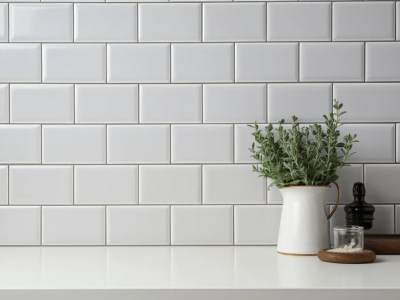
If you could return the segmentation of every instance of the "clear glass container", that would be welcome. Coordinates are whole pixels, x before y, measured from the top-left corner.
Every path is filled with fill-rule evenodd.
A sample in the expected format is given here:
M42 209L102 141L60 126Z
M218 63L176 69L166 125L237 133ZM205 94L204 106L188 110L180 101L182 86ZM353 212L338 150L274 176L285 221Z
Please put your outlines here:
M361 226L336 226L333 231L334 235L334 250L338 252L362 252L364 245L364 228Z

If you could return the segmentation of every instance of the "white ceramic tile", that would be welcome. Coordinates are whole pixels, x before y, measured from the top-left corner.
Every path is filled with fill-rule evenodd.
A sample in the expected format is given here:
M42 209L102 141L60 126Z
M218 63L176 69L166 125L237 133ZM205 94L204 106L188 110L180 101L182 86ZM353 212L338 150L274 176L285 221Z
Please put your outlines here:
M398 113L400 110L400 103L398 100L400 93L400 84L392 83L350 83L348 84L334 84L333 90L334 98L339 100L344 106L346 113L340 118L346 122L393 122L400 121L400 116Z
M400 234L400 205L396 205L396 228L395 232L396 234Z
M105 126L97 125L68 125L64 126L60 125L47 125L43 127L43 163L60 164L64 163L81 164L104 163L106 162L106 133Z
M143 83L148 82L152 82L156 83L161 82L169 82L170 74L170 46L167 44L116 44L112 45L108 45L107 72L108 81L112 83L119 82L138 82Z
M140 166L139 169L139 200L140 204L201 204L201 166L175 166Z
M281 214L281 205L252 205L250 206L242 205L240 206L235 206L235 244L244 245L253 245L257 244L262 245L277 245Z
M400 165L390 164L385 165L381 164L376 164L372 165L365 165L365 175L366 197L366 201L373 203L381 203L385 204L390 203L400 203L400 185L398 184L398 180L400 177Z
M70 207L72 206L56 207L46 206L42 208L42 241L43 245L105 245L105 208L100 206L82 207Z
M400 40L400 2L396 2L396 28L397 40Z
M73 5L69 3L45 4L22 4L10 4L10 42L71 42L73 38Z
M170 236L169 223L170 225L169 206L164 206L138 207L127 206L112 206L107 208L107 245L169 245Z
M300 48L300 81L362 81L364 78L364 50L363 43L301 43Z
M395 128L394 124L346 124L341 127L341 132L342 136L357 133L357 139L359 142L354 145L352 150L356 153L350 157L349 162L356 163L365 163L369 162L382 163L394 162L395 158Z
M239 165L217 166L203 166L203 203L208 204L266 204L266 180L253 171L251 165Z
M366 81L396 81L400 80L400 43L396 42L380 43L366 43Z
M105 45L97 44L46 44L42 46L43 48L43 82L72 82L76 83L85 82L105 82L106 76L106 49Z
M207 3L203 5L203 40L207 42L212 41L266 41L266 3L259 2L261 3Z
M7 3L1 3L0 6L0 17L1 15L0 22L0 42L7 42L8 40L8 7Z
M260 122L266 122L266 105L267 99L266 84L213 84L211 85L204 85L203 93L204 103L204 122L213 123L247 122L251 123L255 121Z
M40 125L0 125L0 163L7 163L11 164L16 163L41 163L41 136Z
M107 2L104 0L70 0L67 2L86 2L84 3L91 2ZM41 2L60 2L60 0L41 0ZM117 1L120 2L124 2L122 1ZM34 0L30 0L28 1L32 1ZM16 0L14 0L16 1L18 1ZM19 1L21 0L18 0Z
M9 86L5 84L0 84L0 123L8 123L9 121Z
M172 59L171 63L172 69L172 82L234 82L234 51L233 44L172 44Z
M0 205L7 204L8 204L8 167L6 166L0 166Z
M204 0L201 2L230 2L233 0ZM170 2L197 2L197 0L170 0ZM145 0L148 1L150 0Z
M233 129L232 125L173 125L171 130L171 146L172 156L171 158L173 163L193 163L210 162L229 163L233 162Z
M74 35L75 41L84 42L133 42L137 40L137 5L124 3L114 4L88 4L76 4L74 14L75 18L74 31Z
M249 149L254 141L254 137L252 135L253 129L247 125L235 125L234 141L234 145L235 163L253 163L256 161L251 156ZM259 124L261 129L266 126L263 124Z
M171 243L174 245L205 245L209 244L218 245L229 245L233 243L233 206L219 206L215 205L213 206L171 206Z
M330 26L331 22L330 17L331 11L331 7L330 3L279 3L268 3L267 32L268 41L329 41L331 33Z
M156 4L152 3L150 4L139 4L139 41L144 42L201 42L201 3Z
M371 229L365 231L365 234L394 234L394 205L375 205L374 219L373 224ZM331 227L331 232L335 226L341 226L346 225L344 206L341 205L337 210L331 219L330 223Z
M341 197L340 199L340 203L349 203L353 201L352 189L355 182L363 182L363 165L351 165L341 168L337 173L339 177L337 181L340 188ZM267 196L268 204L282 204L283 199L279 190L274 186L268 191ZM335 186L332 184L326 200L326 204L335 204L337 197L337 191ZM268 185L272 182L269 178L267 182Z
M373 2L341 2L333 3L332 9L333 21L332 36L333 40L341 41L374 40L395 40L395 2L380 1L378 2Z
M75 101L76 123L137 123L138 119L138 89L137 85L101 85L97 84L91 85L86 84L82 85L76 85L75 94Z
M52 205L73 204L73 170L72 166L11 166L9 171L10 191L10 199L9 201L11 205Z
M323 116L324 114L328 115L331 111L332 102L331 84L326 84L322 83L316 84L268 84L268 122L277 122L284 118L287 121L291 121L294 114L298 117L300 122L324 122Z
M263 43L249 44L243 43L245 44L236 44L236 53L235 60L236 76L235 80L239 82L256 82L297 81L298 67L298 45L295 43L273 43L269 44Z
M133 125L129 126L119 125L108 126L108 143L107 147L108 157L108 163L169 163L170 159L170 129L168 125Z
M40 245L40 207L0 207L0 245Z
M400 124L397 124L396 127L396 162L400 162Z
M202 89L201 85L194 85L186 84L182 85L176 84L159 84L153 85L152 84L140 85L140 123L202 123Z
M138 203L138 166L75 166L74 187L75 204L134 204Z
M340 203L344 204L345 203L349 203L354 200L353 193L353 186L355 182L363 182L363 165L356 165L354 164L349 166L344 167L337 172L339 178L337 182L340 188L341 196ZM334 204L337 198L337 191L335 186L331 183L331 188L328 197L327 203Z
M0 82L40 82L41 78L41 48L39 44L0 44Z
M67 84L63 85L59 84L45 85L47 84L19 84L10 86L10 119L11 123L74 123L74 94L73 85Z

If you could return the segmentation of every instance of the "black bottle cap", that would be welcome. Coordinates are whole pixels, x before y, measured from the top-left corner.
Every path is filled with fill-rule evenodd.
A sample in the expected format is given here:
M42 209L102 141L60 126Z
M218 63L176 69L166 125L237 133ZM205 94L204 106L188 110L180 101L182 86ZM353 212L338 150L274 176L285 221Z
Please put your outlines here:
M346 213L346 222L348 226L353 225L363 226L365 230L372 228L374 217L374 213L375 209L374 206L366 202L365 203L365 198L366 192L364 184L361 182L356 182L353 186L353 191L354 201L351 203L346 205L344 209Z

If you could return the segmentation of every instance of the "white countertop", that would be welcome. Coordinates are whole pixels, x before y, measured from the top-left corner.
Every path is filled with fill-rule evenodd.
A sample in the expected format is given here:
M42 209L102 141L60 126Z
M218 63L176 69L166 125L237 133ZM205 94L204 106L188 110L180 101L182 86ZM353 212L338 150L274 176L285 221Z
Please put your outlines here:
M275 247L247 246L210 246L197 247L193 246L161 247L128 247L0 247L0 299L30 299L63 299L58 293L73 293L64 299L140 299L208 299L264 299L270 295L274 299L291 299L305 293L308 299L332 298L351 299L372 299L378 295L381 300L400 299L400 256L379 256L374 264L355 265L333 264L321 262L317 257L302 257L277 254Z

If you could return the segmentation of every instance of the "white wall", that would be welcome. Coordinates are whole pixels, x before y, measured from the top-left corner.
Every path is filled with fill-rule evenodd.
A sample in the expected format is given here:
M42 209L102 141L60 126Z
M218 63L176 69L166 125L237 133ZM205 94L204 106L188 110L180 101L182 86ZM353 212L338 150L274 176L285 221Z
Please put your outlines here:
M275 121L296 114L302 123L321 122L323 114L331 112L332 97L343 102L346 110L344 132L358 133L360 141L351 162L340 174L345 203L351 201L351 186L356 181L365 180L369 201L377 205L375 233L400 233L400 134L400 48L400 15L400 4L393 1L291 2L247 2L122 3L53 3L32 1L0 3L0 245L81 245L275 244L282 200L276 189L266 192L266 181L252 172L248 148L253 141L246 123ZM344 223L343 212L338 212L333 224Z

